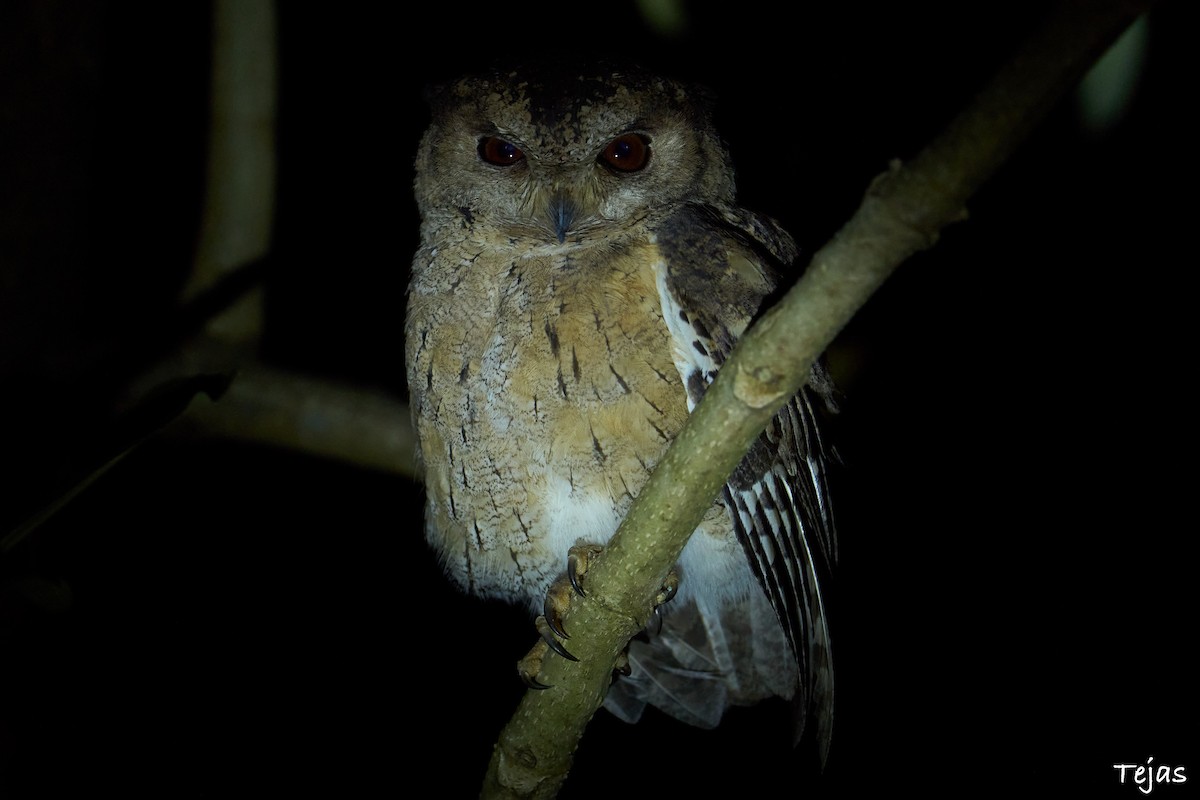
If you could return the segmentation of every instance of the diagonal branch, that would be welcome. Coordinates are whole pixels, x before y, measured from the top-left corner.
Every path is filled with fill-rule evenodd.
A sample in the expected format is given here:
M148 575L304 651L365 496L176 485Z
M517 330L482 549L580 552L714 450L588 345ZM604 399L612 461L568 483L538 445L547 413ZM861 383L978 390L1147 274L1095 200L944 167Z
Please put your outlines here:
M565 778L584 728L603 700L616 656L647 621L655 593L728 476L779 408L801 387L814 360L894 269L912 254L932 246L942 228L966 216L965 203L1128 25L1152 4L1152 0L1069 0L1061 2L981 94L927 147L907 165L895 163L872 183L857 213L812 259L799 283L743 339L651 477L600 558L588 568L588 598L574 598L566 618L573 633L571 647L579 662L549 657L539 678L554 688L527 692L496 744L481 796L488 798L553 798Z

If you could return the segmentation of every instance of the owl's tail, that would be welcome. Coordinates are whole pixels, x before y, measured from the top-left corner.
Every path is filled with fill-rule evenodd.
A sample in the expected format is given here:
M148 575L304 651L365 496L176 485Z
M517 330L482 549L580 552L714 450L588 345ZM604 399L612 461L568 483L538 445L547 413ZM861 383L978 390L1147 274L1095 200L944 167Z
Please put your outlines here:
M613 683L603 704L614 716L631 723L638 721L649 704L684 722L700 728L714 728L731 705L748 705L776 695L791 700L797 688L797 664L767 597L755 587L744 600L724 602L719 608L699 597L678 607L664 606L661 630L631 641L628 653L631 674Z

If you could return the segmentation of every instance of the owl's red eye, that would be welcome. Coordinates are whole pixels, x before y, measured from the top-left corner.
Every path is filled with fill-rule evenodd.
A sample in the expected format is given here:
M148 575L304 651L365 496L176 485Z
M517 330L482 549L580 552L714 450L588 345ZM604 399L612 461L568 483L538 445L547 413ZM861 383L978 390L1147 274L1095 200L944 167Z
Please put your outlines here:
M619 172L633 172L644 168L648 162L650 154L649 140L638 134L631 133L620 136L608 143L600 154L599 160L607 166Z
M491 164L501 166L510 166L524 159L524 154L515 144L494 136L482 138L479 144L478 150L482 159Z

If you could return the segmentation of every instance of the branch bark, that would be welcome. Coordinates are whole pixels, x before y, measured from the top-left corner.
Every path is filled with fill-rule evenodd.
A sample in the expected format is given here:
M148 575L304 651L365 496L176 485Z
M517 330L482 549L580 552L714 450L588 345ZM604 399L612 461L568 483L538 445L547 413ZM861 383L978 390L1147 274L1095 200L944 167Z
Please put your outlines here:
M572 632L571 647L579 662L549 656L539 678L554 688L527 692L495 746L481 795L485 798L554 798L566 777L585 726L605 698L615 657L647 622L655 593L727 478L778 409L801 387L813 362L883 281L909 256L934 244L942 228L966 217L965 202L996 170L1124 29L1153 4L1152 0L1070 0L1059 4L995 78L941 134L908 164L895 163L871 184L858 211L824 248L815 253L799 283L746 334L668 451L601 556L589 566L587 598L574 597L564 621Z

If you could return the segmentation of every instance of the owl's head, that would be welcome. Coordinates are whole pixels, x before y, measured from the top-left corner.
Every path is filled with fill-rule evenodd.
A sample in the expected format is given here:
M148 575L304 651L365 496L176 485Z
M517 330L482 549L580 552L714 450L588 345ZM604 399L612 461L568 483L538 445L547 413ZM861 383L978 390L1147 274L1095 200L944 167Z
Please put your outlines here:
M416 161L416 195L425 225L435 230L444 223L467 221L511 238L551 245L604 239L654 215L667 213L680 203L692 201L722 205L733 202L734 182L728 155L710 120L710 100L702 90L632 68L595 67L588 73L560 68L552 70L501 70L466 78L437 89L431 97L432 123L423 138Z

